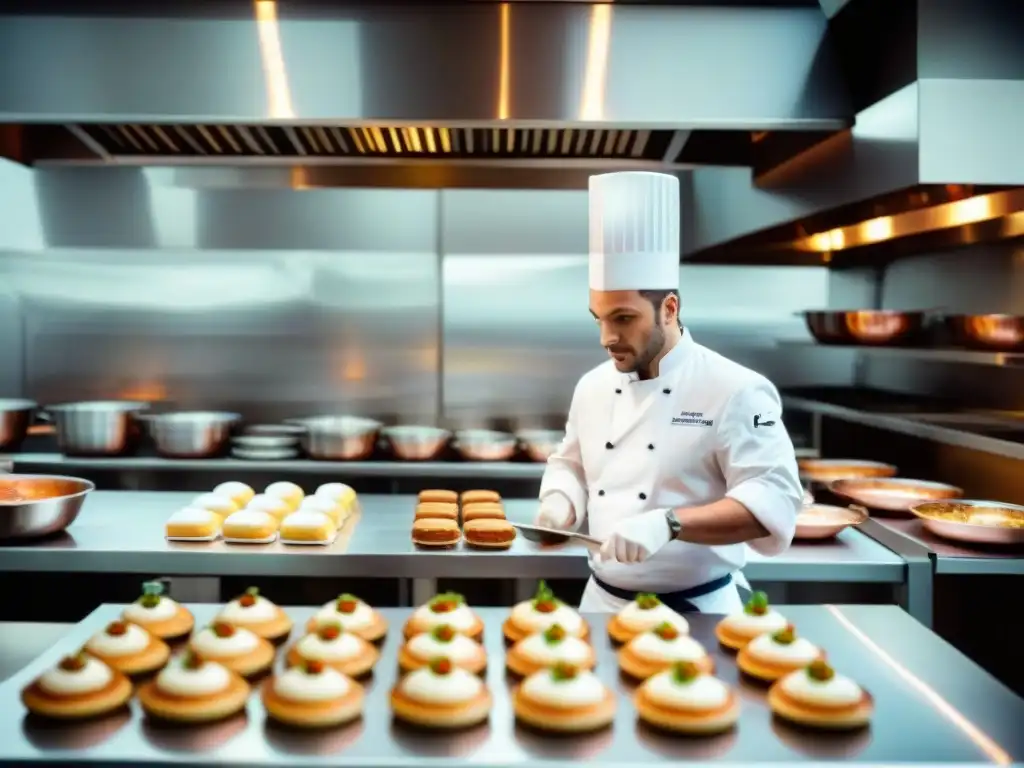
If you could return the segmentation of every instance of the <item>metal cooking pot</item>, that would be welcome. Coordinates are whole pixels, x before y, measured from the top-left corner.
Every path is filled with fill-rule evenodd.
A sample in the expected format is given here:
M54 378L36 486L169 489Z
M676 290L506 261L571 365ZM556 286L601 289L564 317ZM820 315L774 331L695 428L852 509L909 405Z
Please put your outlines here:
M0 451L7 450L15 450L19 447L26 436L37 405L34 401L23 399L0 399Z
M372 419L347 415L319 416L285 420L290 424L294 424L305 428L305 434L301 437L303 447L310 458L322 460L354 460L363 459L371 455L375 447L382 424Z
M545 462L558 447L564 438L564 431L560 430L530 429L518 431L515 436L523 446L524 451L530 459L536 462Z
M95 489L95 484L85 479L63 476L9 474L0 476L0 539L14 539L40 537L64 530L77 518L87 494Z
M820 344L835 345L857 345L888 346L911 342L923 333L926 321L926 313L885 310L847 310L843 311L808 311L799 313L804 317L809 332Z
M206 458L222 455L227 449L233 428L241 419L240 413L195 411L193 412L176 412L144 416L158 452L163 456L171 458Z
M382 429L382 435L387 441L396 457L405 460L429 460L437 457L446 446L451 437L451 433L447 430L441 428L429 426L396 426Z
M943 317L943 323L954 344L976 349L1010 352L1021 351L1024 347L1024 316L1001 314L979 314L977 315L951 315Z
M47 406L40 415L41 419L53 421L59 449L65 455L110 456L128 453L136 448L141 431L137 417L150 406L146 403L133 401L93 401Z
M507 433L489 430L478 429L460 430L456 433L454 445L463 458L473 461L505 461L511 458L515 453L518 442L515 436Z

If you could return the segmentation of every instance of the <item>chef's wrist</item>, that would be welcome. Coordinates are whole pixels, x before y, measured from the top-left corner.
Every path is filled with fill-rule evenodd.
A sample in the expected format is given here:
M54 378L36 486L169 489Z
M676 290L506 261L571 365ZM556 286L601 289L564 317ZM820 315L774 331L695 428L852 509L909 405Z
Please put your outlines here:
M674 508L666 508L659 511L663 517L670 541L681 539L683 526Z

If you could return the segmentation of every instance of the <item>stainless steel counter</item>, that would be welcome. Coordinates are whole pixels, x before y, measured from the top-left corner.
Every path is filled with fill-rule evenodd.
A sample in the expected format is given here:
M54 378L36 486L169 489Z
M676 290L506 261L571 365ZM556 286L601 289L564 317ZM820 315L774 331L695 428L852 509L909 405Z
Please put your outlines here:
M299 547L276 544L259 546L231 545L220 542L197 544L166 542L162 526L168 515L192 499L195 494L163 492L96 492L89 495L78 520L61 536L0 547L0 571L163 573L167 575L208 576L370 576L382 574L395 578L429 579L446 578L585 578L590 575L583 547L569 546L542 549L520 538L509 552L476 551L463 547L450 551L418 551L408 538L416 499L410 496L361 496L362 514L350 520L337 542L327 547ZM904 581L906 569L902 558L857 531L848 530L832 543L796 544L782 556L768 559L751 552L745 573L749 579L778 582L868 582L898 584ZM530 521L536 509L536 501L508 500L505 506L510 519Z
M410 611L399 609L384 610L392 628L382 650L382 660L368 685L365 718L354 726L322 733L292 733L267 724L256 696L250 698L247 714L217 725L198 728L162 728L144 720L135 704L130 713L86 725L46 727L25 717L17 696L21 687L119 614L121 606L103 605L67 634L63 641L0 686L0 763L11 765L53 761L63 765L106 764L149 766L161 765L400 766L448 766L456 764L559 766L584 759L608 766L631 766L672 760L703 764L759 765L766 763L826 764L838 760L866 765L906 762L918 764L1008 764L1024 760L1024 702L943 641L896 608L881 606L781 606L807 637L823 646L837 668L852 675L875 696L876 716L870 729L856 734L814 734L792 728L774 719L765 705L764 689L739 680L733 657L719 650L713 639L714 616L693 616L692 632L715 656L718 676L739 689L744 711L735 732L708 739L685 739L656 734L638 725L630 697L631 687L616 672L615 658L604 631L605 616L591 614L599 676L620 695L615 725L604 733L571 739L550 738L515 727L502 663L504 650L499 627L508 612L502 609L479 609L487 627L485 643L492 662L486 677L496 700L489 724L455 735L415 732L392 723L386 697L396 678L395 659L400 640L398 629ZM200 625L210 620L217 606L191 606ZM299 627L314 609L288 608ZM982 740L971 729L984 731Z
M1024 553L1017 549L988 548L958 544L938 537L925 530L919 519L884 518L878 517L874 520L881 526L913 545L926 548L934 560L935 573L940 574L977 575L1024 575Z

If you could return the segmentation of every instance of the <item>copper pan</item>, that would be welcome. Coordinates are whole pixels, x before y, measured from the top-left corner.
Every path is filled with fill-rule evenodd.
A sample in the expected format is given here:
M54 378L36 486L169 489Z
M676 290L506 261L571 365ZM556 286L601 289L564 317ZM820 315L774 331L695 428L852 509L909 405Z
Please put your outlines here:
M842 507L813 503L805 505L797 517L795 534L794 538L798 540L824 540L833 538L848 527L859 525L868 519L869 515L864 507L853 505L849 507Z
M912 507L926 502L961 498L963 490L952 485L922 480L890 477L888 478L848 478L836 480L829 484L829 489L834 495L873 510L894 515L910 516Z
M976 314L974 315L950 315L943 318L943 323L953 344L975 349L1009 352L1024 351L1024 316L1004 314Z
M798 465L801 478L806 482L827 483L837 480L851 478L866 478L870 477L879 478L895 476L898 468L894 465L873 461L850 459L817 459L798 459Z
M910 512L920 519L924 528L939 537L966 543L1024 547L1024 507L1001 502L955 499L957 500L927 502L913 507Z
M923 311L867 310L840 310L836 311L806 311L801 313L811 334L819 343L829 345L857 345L886 346L910 343L924 332L927 314Z

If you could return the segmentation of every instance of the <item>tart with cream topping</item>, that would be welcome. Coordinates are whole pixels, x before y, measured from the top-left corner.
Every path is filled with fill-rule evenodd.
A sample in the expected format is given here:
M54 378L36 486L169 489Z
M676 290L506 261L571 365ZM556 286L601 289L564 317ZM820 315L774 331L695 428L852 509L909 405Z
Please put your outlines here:
M384 638L388 629L387 621L375 610L366 603L352 594L344 593L334 600L325 604L321 608L308 622L307 631L311 633L316 632L319 627L326 624L339 624L347 632L352 633L371 643L378 642Z
M442 624L435 627L430 631L418 634L410 638L400 650L398 659L400 668L405 672L415 670L428 665L433 658L447 658L455 665L475 674L480 674L486 670L487 658L484 648L469 636L459 633L452 625Z
M526 677L547 668L566 663L570 664L582 670L592 670L596 664L596 656L591 646L584 639L568 634L560 624L553 624L543 631L529 635L513 645L506 654L506 669L515 676Z
M669 622L665 622L653 629L637 635L618 651L618 660L621 671L632 678L644 680L669 668L678 663L691 663L703 674L711 674L714 669L714 662L700 643Z
M205 509L218 515L222 520L238 511L240 507L231 497L222 494L212 493L206 493L198 496L187 506L196 508Z
M777 632L760 635L748 643L738 654L737 665L741 671L750 676L766 682L773 682L789 673L806 667L816 660L824 659L823 651L805 638L798 636L792 624Z
M592 671L583 670L573 665L562 663L530 675L513 691L513 705L517 720L530 727L557 733L578 733L594 731L609 726L615 717L616 700L613 694Z
M445 730L471 727L487 720L492 706L492 696L480 676L458 666L449 658L439 657L428 664L403 676L392 690L390 698L392 711L396 719L418 726L432 729Z
M348 515L338 503L329 497L325 496L309 496L304 499L299 507L298 512L309 513L319 513L329 518L336 527L341 527Z
M616 643L626 643L641 633L647 632L663 624L671 624L682 636L689 633L688 623L682 615L665 605L655 594L641 593L618 613L609 620L607 628L611 640Z
M556 598L552 591L542 579L533 598L519 603L514 606L510 615L503 625L503 632L507 642L516 643L530 635L542 632L555 624L559 624L567 634L584 639L589 638L589 628L586 622L577 611Z
M212 491L213 495L225 496L231 499L239 509L243 508L255 497L255 491L247 484L237 481L228 481L219 484Z
M468 636L479 642L483 635L484 625L480 618L470 609L462 595L450 592L436 595L430 602L416 609L405 625L404 633L407 640L418 634L431 631L440 625L448 625L460 633Z
M319 661L311 660L292 667L268 680L262 688L261 698L269 717L285 725L302 728L319 728L337 726L356 720L363 714L364 690L360 685L331 666Z
M256 511L268 513L280 522L294 511L288 502L278 497L264 494L259 494L250 501L245 508L246 511Z
M253 677L268 671L274 662L275 651L272 643L247 629L221 621L216 622L195 633L189 641L189 648L205 660L220 664L244 677Z
M256 587L250 587L242 595L226 604L217 615L217 620L238 627L246 629L259 636L275 643L284 641L292 630L293 622L281 608L260 594Z
M322 663L349 677L361 677L370 673L379 658L379 652L375 646L352 631L346 631L340 622L329 623L325 622L319 625L315 631L309 633L292 646L286 657L287 664L294 666L300 666L308 662Z
M110 713L126 705L132 694L132 685L127 677L97 658L83 652L63 658L55 667L46 671L22 691L21 698L24 705L32 714L42 717L67 720L92 718Z
M170 656L169 646L162 640L138 625L123 621L115 621L108 624L104 630L93 635L87 642L83 650L118 671L131 676L148 674L162 668L167 662Z
M341 508L346 517L358 511L359 507L358 497L356 491L349 485L342 483L326 483L317 488L314 495L318 497L328 498L338 504Z
M756 637L768 633L779 632L787 627L789 621L770 606L766 593L758 591L753 593L742 612L725 616L716 626L716 637L722 645L733 650L740 650Z
M684 734L707 735L724 732L733 727L738 720L740 709L738 697L724 682L708 674L695 664L688 662L681 662L648 678L637 690L634 699L640 720L655 728Z
M297 510L305 497L305 494L301 487L293 483L285 481L273 483L267 486L263 495L274 497L280 499L289 505L292 511Z
M817 660L803 669L790 673L773 684L768 693L768 703L773 712L781 718L803 726L831 730L851 730L868 725L873 714L874 705L871 695L850 678L838 674L823 660Z
M244 709L250 692L249 684L239 675L221 664L203 659L199 654L189 651L180 657L173 659L153 680L142 685L137 693L140 704L148 715L157 719L186 723L200 723L211 722L229 717Z
M164 594L164 587L159 581L143 583L143 594L139 599L125 607L122 613L123 620L140 626L151 634L163 640L171 640L183 637L191 632L194 626L194 617L186 608Z

